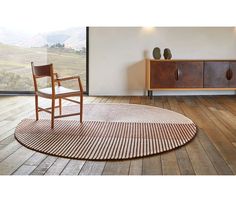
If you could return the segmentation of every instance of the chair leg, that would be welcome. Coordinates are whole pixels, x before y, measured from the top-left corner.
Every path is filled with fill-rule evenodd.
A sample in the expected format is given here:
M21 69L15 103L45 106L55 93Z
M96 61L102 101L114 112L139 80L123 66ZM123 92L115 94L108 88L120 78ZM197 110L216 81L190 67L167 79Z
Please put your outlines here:
M59 98L59 115L62 115L62 100L63 99Z
M35 95L35 112L36 116L36 120L37 122L39 117L38 114L38 95Z
M83 94L81 94L80 97L80 123L84 122L83 121Z
M53 130L54 126L54 119L55 105L55 100L56 99L52 98L52 104L51 108L52 106L51 111L51 127Z

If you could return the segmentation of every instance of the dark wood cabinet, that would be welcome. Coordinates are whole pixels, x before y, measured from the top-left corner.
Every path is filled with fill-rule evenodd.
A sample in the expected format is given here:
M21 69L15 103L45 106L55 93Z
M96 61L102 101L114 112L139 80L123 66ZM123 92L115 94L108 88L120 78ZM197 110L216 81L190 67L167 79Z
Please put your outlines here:
M204 69L204 87L209 88L227 88L229 85L228 75L229 71L229 62L205 62Z
M176 87L175 73L176 71L176 63L174 62L156 61L151 61L150 70L150 81L151 79L150 85L151 83L151 88L172 88Z
M159 61L151 61L150 66L150 87L153 88L202 88L203 86L203 62L185 62Z
M146 60L146 74L147 78L146 81L147 85L147 89L150 95L152 95L152 90L210 90L236 90L236 60Z
M203 86L203 62L176 62L177 66L176 81L176 87L181 88L202 88Z

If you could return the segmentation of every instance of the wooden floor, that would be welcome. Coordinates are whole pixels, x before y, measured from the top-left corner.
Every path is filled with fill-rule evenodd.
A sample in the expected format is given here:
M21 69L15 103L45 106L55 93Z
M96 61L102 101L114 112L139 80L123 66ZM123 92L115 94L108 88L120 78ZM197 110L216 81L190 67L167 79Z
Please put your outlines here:
M149 105L169 109L184 114L193 120L198 125L198 132L196 138L186 145L173 151L154 156L131 160L117 161L95 161L73 160L50 156L32 151L19 144L14 138L14 130L20 120L34 113L34 97L30 96L14 96L10 97L0 97L0 174L3 175L232 175L236 174L236 96L197 96L185 97L181 96L177 97L156 97L150 101L147 97L85 97L85 103L129 103ZM42 105L48 105L47 101L43 100Z

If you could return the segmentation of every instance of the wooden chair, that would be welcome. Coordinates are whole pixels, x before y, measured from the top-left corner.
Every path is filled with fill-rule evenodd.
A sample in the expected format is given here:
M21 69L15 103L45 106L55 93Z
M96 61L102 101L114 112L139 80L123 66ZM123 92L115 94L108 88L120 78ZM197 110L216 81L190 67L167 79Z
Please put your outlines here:
M81 81L79 76L75 76L69 77L59 78L57 73L54 73L53 68L53 64L51 64L40 66L34 66L34 62L31 62L32 71L34 84L35 94L35 102L36 120L38 120L39 116L38 112L43 111L44 111L51 114L51 128L54 128L54 120L55 118L59 118L71 116L80 115L80 121L82 124L83 114L83 89ZM80 112L78 113L68 114L62 115L62 99L73 102L79 104L80 104ZM79 86L79 90L74 90L63 87L61 84L62 81L71 80L73 79L77 79L78 81ZM37 80L38 78L42 78L43 77L49 77L51 81L51 87L48 88L38 89ZM38 106L38 97L42 97L44 98L51 99L51 107L47 108L43 108ZM67 97L71 97L74 96L80 96L80 100L79 102L75 100L70 99ZM59 108L59 115L55 117L55 108ZM55 100L59 98L59 106L55 106ZM54 84L57 83L57 85Z

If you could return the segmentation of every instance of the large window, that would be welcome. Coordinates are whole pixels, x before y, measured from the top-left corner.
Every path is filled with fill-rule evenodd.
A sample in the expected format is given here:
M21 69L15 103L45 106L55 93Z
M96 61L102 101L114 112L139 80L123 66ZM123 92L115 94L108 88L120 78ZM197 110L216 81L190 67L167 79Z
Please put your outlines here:
M30 62L33 61L37 65L41 65L51 63L53 63L55 71L56 72L63 76L80 75L85 91L86 89L86 27L77 27L46 31L41 32L36 30L29 30L18 31L13 29L9 29L5 27L0 27L0 92L8 91L12 92L33 91L33 83ZM77 82L71 83L65 83L68 87L75 88L77 87ZM41 87L45 87L44 82L40 83Z

